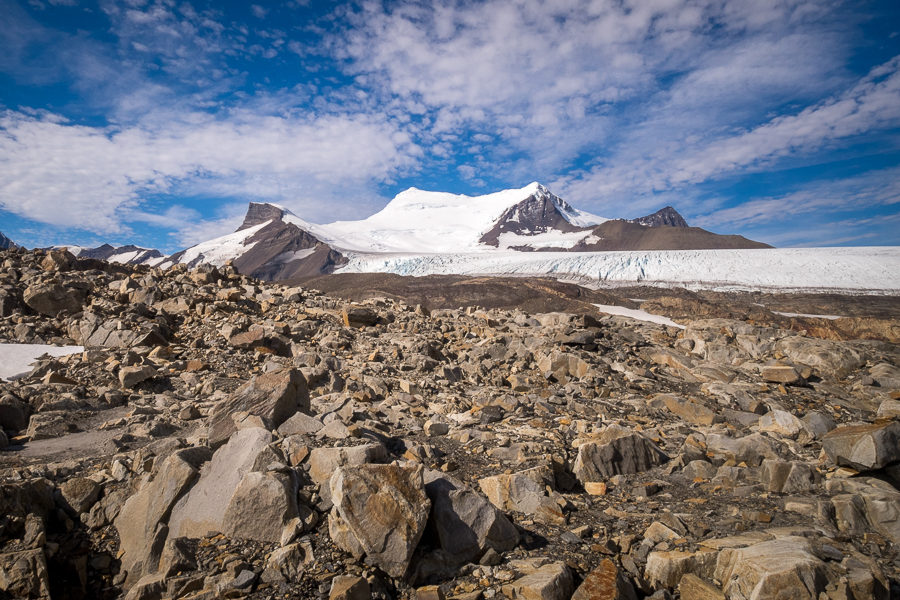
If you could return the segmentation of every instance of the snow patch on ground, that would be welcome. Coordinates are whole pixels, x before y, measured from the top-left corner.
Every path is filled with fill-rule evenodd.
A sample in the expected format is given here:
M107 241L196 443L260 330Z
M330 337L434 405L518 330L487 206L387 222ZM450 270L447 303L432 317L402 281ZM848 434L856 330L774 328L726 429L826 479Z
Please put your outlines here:
M84 352L83 346L55 346L36 344L22 344L0 343L0 379L11 379L28 374L32 369L31 364L44 354L57 357Z
M822 315L816 314L798 313L771 311L775 314L787 317L819 318L823 319L834 320L842 318L841 316L835 315Z
M687 328L683 325L679 324L668 318L663 316L653 314L642 310L613 305L593 304L599 311L607 314L621 316L643 321L650 322L682 329Z
M514 232L505 232L500 234L498 238L498 247L501 249L506 249L514 247L547 248L547 247L567 249L575 246L586 237L585 232L563 232L555 230L533 234L518 234Z

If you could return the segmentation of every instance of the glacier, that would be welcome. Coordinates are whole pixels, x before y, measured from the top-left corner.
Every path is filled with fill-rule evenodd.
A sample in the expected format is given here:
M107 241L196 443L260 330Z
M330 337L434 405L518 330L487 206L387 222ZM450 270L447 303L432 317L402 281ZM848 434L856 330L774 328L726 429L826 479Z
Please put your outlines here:
M737 290L777 288L783 291L853 291L865 293L897 293L900 289L900 247L835 247L825 248L587 252L523 252L509 251L442 253L350 253L349 262L335 272L380 272L416 276L435 274L537 276L549 276L595 287L638 284L660 286L676 285L690 289Z

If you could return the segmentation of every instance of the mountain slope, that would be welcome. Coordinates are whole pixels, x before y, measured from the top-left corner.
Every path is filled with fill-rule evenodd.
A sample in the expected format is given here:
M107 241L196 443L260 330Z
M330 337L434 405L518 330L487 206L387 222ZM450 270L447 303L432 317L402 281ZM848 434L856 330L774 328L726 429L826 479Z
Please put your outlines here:
M772 248L769 245L751 240L738 235L726 235L716 234L696 227L663 225L651 226L620 220L614 220L601 224L592 230L592 235L569 249L578 252L617 251L678 250L745 249L764 248Z
M342 255L299 224L313 228L284 208L274 204L250 203L245 219L236 232L201 243L171 256L163 266L181 263L192 267L203 262L220 266L231 260L240 273L266 280L277 280L318 275L332 272L338 266L347 262Z

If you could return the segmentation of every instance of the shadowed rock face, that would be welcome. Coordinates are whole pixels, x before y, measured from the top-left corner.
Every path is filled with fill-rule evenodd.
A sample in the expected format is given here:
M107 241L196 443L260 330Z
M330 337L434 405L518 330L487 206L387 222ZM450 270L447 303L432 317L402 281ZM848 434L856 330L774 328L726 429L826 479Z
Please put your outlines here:
M0 231L0 249L6 249L16 247L16 245L11 239L7 237Z
M285 213L285 211L275 205L264 203L257 203L251 202L248 207L248 211L242 224L238 229L239 231L273 220L281 220Z
M335 268L348 262L344 256L308 232L292 224L276 219L248 239L246 245L251 247L246 253L235 259L234 266L240 273L269 281L316 276L333 272ZM245 224L252 218L249 211Z
M496 222L493 228L482 236L479 242L495 247L499 245L499 238L502 233L529 234L544 233L552 229L564 232L575 232L583 229L568 222L560 211L558 207L569 208L564 201L552 194L538 192L519 203L507 209Z
M688 225L684 218L671 206L667 206L652 214L633 220L630 222L649 227L658 227L667 226L672 227L687 228Z

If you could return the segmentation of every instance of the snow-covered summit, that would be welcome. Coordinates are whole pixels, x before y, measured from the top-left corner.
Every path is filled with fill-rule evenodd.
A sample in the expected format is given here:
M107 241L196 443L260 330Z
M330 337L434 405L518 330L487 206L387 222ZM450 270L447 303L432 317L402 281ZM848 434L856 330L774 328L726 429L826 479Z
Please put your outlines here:
M368 218L357 221L341 221L317 227L316 232L337 248L359 252L431 252L435 253L488 250L482 239L510 209L530 199L544 200L552 197L557 210L566 221L578 227L584 227L604 222L604 218L574 209L554 195L541 184L534 182L524 187L478 196L426 191L412 187L400 193L381 210Z

